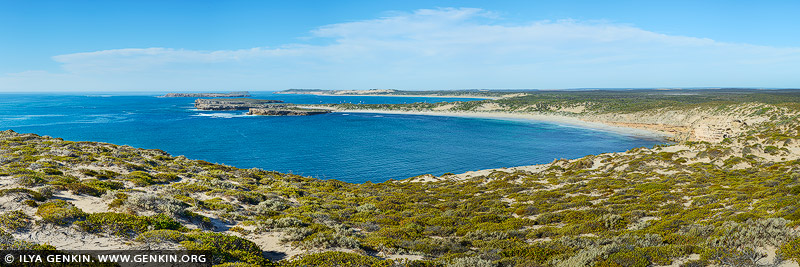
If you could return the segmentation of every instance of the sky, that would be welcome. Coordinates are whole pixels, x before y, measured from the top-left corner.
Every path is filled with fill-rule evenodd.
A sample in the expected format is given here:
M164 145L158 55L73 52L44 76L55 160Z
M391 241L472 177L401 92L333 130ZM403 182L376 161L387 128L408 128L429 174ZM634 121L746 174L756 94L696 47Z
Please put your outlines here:
M46 1L0 0L0 92L114 91L186 91L281 90L293 88L346 89L388 88L408 90L722 87L800 88L800 8L800 1L682 1L534 1L294 1Z

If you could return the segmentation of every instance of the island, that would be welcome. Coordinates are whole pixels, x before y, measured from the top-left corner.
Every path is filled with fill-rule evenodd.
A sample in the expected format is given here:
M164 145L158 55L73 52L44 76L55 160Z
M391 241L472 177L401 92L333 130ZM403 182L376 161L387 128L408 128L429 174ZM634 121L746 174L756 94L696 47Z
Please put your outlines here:
M196 99L194 106L200 110L248 110L252 108L272 108L288 105L282 102L284 101L276 100L253 99L249 98L226 98L222 99Z
M248 115L253 115L276 116L303 116L325 114L333 112L327 109L312 109L292 107L281 107L279 108L251 108L247 114Z
M219 93L169 93L165 95L157 97L163 98L186 97L252 97L248 91L237 91L239 92Z

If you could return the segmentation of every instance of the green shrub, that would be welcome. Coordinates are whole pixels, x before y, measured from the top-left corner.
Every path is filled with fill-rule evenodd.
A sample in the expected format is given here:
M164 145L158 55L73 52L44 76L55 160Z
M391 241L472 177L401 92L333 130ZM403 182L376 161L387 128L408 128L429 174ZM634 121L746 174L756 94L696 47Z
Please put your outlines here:
M181 228L181 224L165 215L161 214L147 217L121 213L106 212L104 213L95 213L87 215L85 220L75 223L83 230L90 233L96 233L103 232L117 236L128 237L134 237L145 231L152 230L160 230L164 229L173 230L177 230Z
M46 244L42 245L29 242L22 240L15 240L12 235L1 230L0 231L0 240L3 240L0 243L0 250L30 251L54 251L55 247Z
M29 189L23 188L14 188L10 189L4 189L0 190L0 196L4 196L10 194L17 193L21 193L29 195L31 198L37 201L43 201L48 200L40 193Z
M650 261L647 256L647 255L637 250L623 250L609 255L606 261L597 265L600 266L614 266L637 267L645 267L650 266Z
M163 229L158 230L153 230L144 232L140 234L136 238L137 241L148 243L154 243L173 242L177 243L188 240L187 239L186 235L177 230Z
M37 202L31 199L27 199L29 200L24 200L23 203L24 204L30 207L38 207L38 206Z
M35 215L42 217L43 221L49 223L53 223L59 225L67 225L76 220L79 220L85 218L86 214L81 210L70 203L63 200L51 200L39 206Z
M123 183L114 181L101 181L95 180L91 179L93 180L87 180L82 182L87 185L98 189L103 191L114 190L123 189L124 187Z
M111 179L116 177L119 176L119 173L107 170L102 170L98 171L87 169L79 169L79 171L83 174L87 176L94 177L100 180L102 180Z
M17 183L23 186L35 186L43 184L46 180L42 175L38 173L33 173L35 174L23 174L18 176L17 179Z
M188 250L204 250L211 251L213 255L213 264L238 262L261 265L271 265L272 263L268 260L263 258L262 251L255 243L246 239L221 233L205 232L186 234L188 240L180 242L182 246Z
M30 226L31 222L31 218L27 215L21 211L11 211L3 213L0 217L0 225L7 230L12 231L18 231L26 229Z
M104 191L88 185L81 183L71 183L64 186L64 189L66 189L76 195L84 195L97 196L95 197L102 195Z
M359 267L382 266L390 266L387 261L383 261L377 258L353 253L334 251L327 251L329 252L324 252L306 255L299 259L284 263L284 266L291 267L320 266L348 266Z
M114 199L108 204L108 207L114 209L121 207L129 197L129 195L125 193L119 192L117 192L113 194Z
M224 210L230 212L236 211L236 207L223 200L219 198L212 198L214 199L210 199L203 201L199 202L200 206L207 209L214 210Z
M518 246L503 250L500 255L504 257L517 257L526 259L534 261L536 264L545 265L549 259L557 255L565 252L565 249L558 250L539 245L529 245L524 247Z
M48 175L63 175L63 172L59 170L51 168L46 168L41 170L42 172Z
M153 176L152 182L157 183L167 183L179 180L180 179L177 175L170 173L158 173Z
M125 174L125 178L133 182L136 186L141 187L148 186L153 184L156 183L153 176L152 177L149 173L142 171L133 171L126 175Z
M793 260L796 262L800 262L800 238L794 238L789 241L783 244L780 248L779 253L783 259L788 259Z

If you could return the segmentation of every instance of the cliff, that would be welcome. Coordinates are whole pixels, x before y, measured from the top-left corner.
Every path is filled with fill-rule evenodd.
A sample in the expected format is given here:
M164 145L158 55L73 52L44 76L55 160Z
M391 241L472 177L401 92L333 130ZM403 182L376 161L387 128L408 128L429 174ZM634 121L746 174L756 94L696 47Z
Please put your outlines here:
M260 99L238 98L228 98L226 99L197 99L194 104L195 108L202 110L248 110L252 108L271 108L285 105L281 100L264 100Z
M251 97L250 93L247 91L239 91L241 92L218 93L169 93L165 95L159 97L169 98L174 97Z

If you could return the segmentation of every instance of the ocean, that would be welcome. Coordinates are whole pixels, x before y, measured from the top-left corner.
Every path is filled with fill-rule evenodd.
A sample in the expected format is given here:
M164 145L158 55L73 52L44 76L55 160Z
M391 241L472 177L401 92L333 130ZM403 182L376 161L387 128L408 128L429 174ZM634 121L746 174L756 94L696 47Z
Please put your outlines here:
M311 116L288 117L244 116L245 111L200 111L193 108L194 98L155 98L164 93L130 93L76 94L0 94L0 130L12 129L17 132L52 136L74 141L95 141L151 149L160 149L174 155L244 168L256 168L355 183L380 182L426 174L460 173L475 170L547 163L557 158L576 158L592 154L623 151L637 147L650 147L665 141L543 122L438 116L359 113L335 113ZM287 95L268 92L252 92L254 98L273 99L299 104L344 103L386 104L424 102L467 101L476 99L405 97Z

